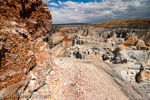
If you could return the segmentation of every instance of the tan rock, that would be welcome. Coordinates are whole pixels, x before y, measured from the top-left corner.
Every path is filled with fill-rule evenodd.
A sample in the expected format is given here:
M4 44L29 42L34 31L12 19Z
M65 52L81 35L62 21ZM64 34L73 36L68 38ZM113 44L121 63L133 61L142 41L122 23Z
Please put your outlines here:
M98 41L104 41L103 37L99 36L101 37L98 37Z
M100 55L96 54L97 55L93 54L89 54L91 55L86 55L85 58L87 59L92 58L90 59L95 58L97 58L101 60L102 60L102 57Z
M149 84L150 80L150 71L148 70L143 70L139 72L137 78L137 82L140 82L138 83L143 82L148 82Z
M125 44L124 42L125 46L134 46L138 39L136 35L134 34L136 33L129 33L131 34L127 33L127 36L125 38ZM129 36L128 37L128 35L129 35Z
M135 44L136 48L138 46L144 47L145 45L144 41L139 39Z
M119 45L119 47L118 45L119 49L122 49L120 50L125 49L125 45Z
M150 47L150 43L146 43L148 44L146 45Z

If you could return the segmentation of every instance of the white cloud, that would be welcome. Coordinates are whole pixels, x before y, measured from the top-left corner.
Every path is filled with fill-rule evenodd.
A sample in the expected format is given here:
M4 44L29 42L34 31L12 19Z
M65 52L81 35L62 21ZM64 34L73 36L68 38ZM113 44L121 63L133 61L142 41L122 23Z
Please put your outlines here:
M49 5L58 6L58 4L53 2L49 3Z
M53 17L53 22L56 23L67 23L84 22L97 22L114 19L126 19L137 18L141 18L150 17L150 0L102 0L102 2L92 2L86 3L80 2L74 2L70 1L64 2L58 1L58 4L53 3L53 5L58 6L58 5L62 8L53 7L49 7L50 10Z
M41 0L44 1L46 3L47 3L52 0Z
M57 2L61 5L63 3L60 1Z

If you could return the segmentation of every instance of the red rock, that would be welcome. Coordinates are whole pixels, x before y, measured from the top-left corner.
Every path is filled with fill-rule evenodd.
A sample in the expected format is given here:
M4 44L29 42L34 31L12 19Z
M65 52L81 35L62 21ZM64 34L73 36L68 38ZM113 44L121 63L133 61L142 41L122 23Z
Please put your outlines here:
M50 30L52 21L51 20L52 18L49 9L48 9L46 4L41 1L43 0L1 0L0 3L0 28L1 26L0 33L0 76L0 93L1 91L0 97L3 97L3 99L16 99L19 97L7 97L9 93L13 95L17 93L26 86L29 81L30 83L30 74L34 67L35 68L41 66L43 63L49 67L49 70L51 65L47 62L52 58L49 52L50 52L49 47L48 49L47 43L43 42L43 39L47 38L48 34ZM34 89L39 88L37 87L44 83L38 83L41 82L37 80L34 85L35 85ZM38 54L40 55L41 55L39 60L38 58ZM4 93L6 96L2 96ZM38 53L39 54L35 53L38 51ZM40 43L37 41L41 41ZM32 50L32 55L31 53ZM46 56L48 57L43 57Z

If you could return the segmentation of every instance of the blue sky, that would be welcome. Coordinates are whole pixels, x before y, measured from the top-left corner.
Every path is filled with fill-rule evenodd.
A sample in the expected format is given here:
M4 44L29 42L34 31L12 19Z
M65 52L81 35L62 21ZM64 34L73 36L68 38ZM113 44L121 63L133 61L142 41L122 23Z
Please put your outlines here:
M93 22L101 22L109 20L124 19L129 19L146 18L150 18L150 0L69 0L71 1L65 0L42 0L47 4L51 14L52 14L53 23L74 23Z

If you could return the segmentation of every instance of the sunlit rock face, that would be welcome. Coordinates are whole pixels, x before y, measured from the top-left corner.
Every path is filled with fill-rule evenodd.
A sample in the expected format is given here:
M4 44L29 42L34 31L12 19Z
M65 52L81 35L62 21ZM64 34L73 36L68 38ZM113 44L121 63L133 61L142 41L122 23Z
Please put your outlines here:
M50 72L52 64L52 57L51 52L47 43L43 41L47 39L49 34L47 33L49 32L51 28L52 18L49 9L48 9L46 4L41 1L43 0L1 0L0 3L0 98L5 99L18 99L19 97L18 93L22 94L26 91L31 96L32 92L45 84L45 79L46 75ZM45 72L40 72L41 70ZM42 73L44 74L39 74Z
M17 31L18 33L18 30L20 34L21 34L25 33L23 34L27 35L27 33L30 33L32 39L35 39L39 37L45 36L49 35L47 33L50 31L51 27L52 26L48 23L52 23L52 19L51 17L50 10L48 9L46 4L40 0L6 0L2 0L0 1L1 9L1 24L6 28L10 28L8 29L14 32ZM17 29L12 29L15 28Z

